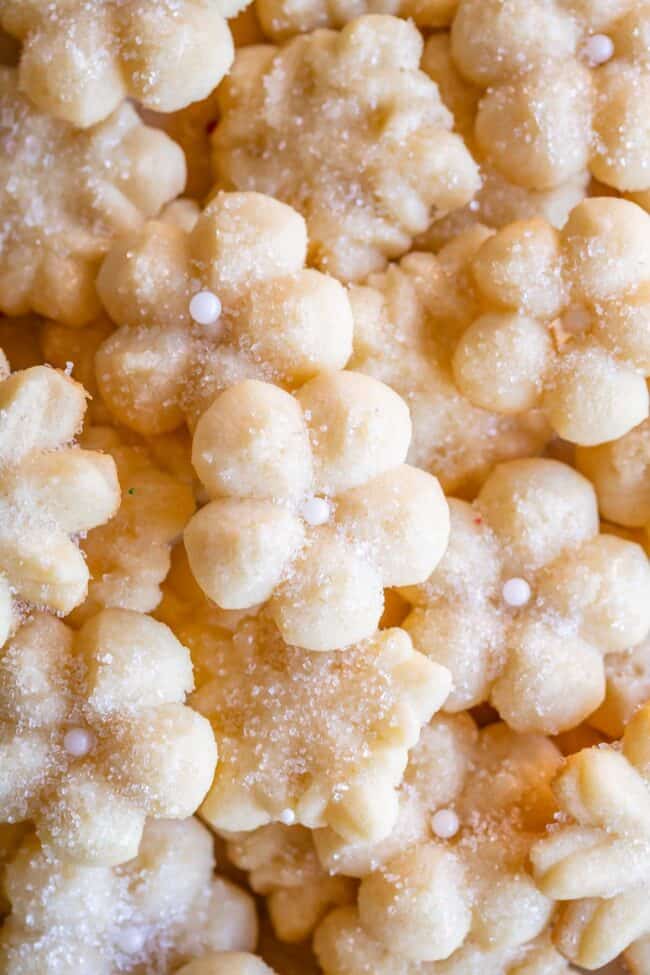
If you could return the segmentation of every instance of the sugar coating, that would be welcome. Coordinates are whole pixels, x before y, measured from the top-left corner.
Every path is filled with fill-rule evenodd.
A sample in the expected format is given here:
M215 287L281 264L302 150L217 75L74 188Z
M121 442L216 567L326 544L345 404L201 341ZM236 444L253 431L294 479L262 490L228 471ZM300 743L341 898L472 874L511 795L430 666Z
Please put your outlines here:
M297 34L302 34L325 27L338 29L363 14L380 14L393 15L412 20L421 28L435 28L448 27L452 20L459 0L365 0L361 3L351 0L336 0L310 0L299 5L286 0L256 0L255 8L264 33L275 42L285 40Z
M272 622L262 613L239 625L230 643L215 639L212 655L215 676L195 692L192 705L209 718L219 742L220 759L213 785L201 808L201 816L217 830L248 831L278 820L284 809L293 809L297 825L313 828L329 826L349 841L366 841L386 836L394 825L398 805L396 791L406 766L408 749L416 743L421 728L441 706L449 690L448 672L414 651L407 635L399 629L385 630L341 653L311 653L285 644Z
M323 29L290 40L282 47L258 46L240 50L219 94L221 118L212 136L214 169L220 186L266 192L296 207L306 218L310 244L310 263L344 280L359 280L409 249L413 236L424 231L434 219L468 203L480 185L478 170L459 136L451 132L453 118L441 102L437 87L418 67L422 50L422 37L412 24L389 16L369 15L350 22L339 33Z
M316 932L315 946L324 975L421 975L571 975L575 971L550 942L548 935L544 934L521 946L501 948L485 948L469 942L445 960L433 962L412 962L388 953L383 946L368 936L359 922L355 908L348 907L332 912Z
M389 835L378 842L349 842L330 829L319 829L312 835L319 860L330 875L363 878L410 848L437 839L432 823L437 811L455 807L473 760L478 733L474 721L466 714L453 715L439 713L421 731L417 744L410 750L408 763L398 792L398 817Z
M534 189L512 181L489 161L475 135L475 126L482 90L462 75L453 60L449 32L438 31L427 38L422 57L421 68L438 86L442 100L454 117L455 130L461 135L472 155L481 167L482 185L472 200L464 207L435 222L416 242L418 247L424 243L436 250L463 230L479 222L492 228L500 228L516 220L542 217L559 230L572 210L589 192L590 175L586 168L573 174L557 185L542 189Z
M650 371L650 215L627 200L592 197L574 208L560 233L539 217L512 223L484 241L470 261L476 304L474 314L467 327L449 336L453 349L452 371L459 390L475 405L509 415L541 407L554 430L564 439L582 446L592 446L619 438L648 417L647 377Z
M190 655L165 625L141 614L119 609L107 609L88 620L77 634L53 617L41 614L24 624L0 654L0 819L5 822L33 821L42 844L53 854L82 864L111 865L127 861L137 853L146 816L175 819L192 815L208 790L218 754L208 721L182 703L193 685ZM83 748L78 748L80 733L89 735Z
M568 759L554 786L564 817L531 851L531 859L539 888L555 899L565 902L554 931L554 940L563 954L577 964L593 970L609 962L642 936L650 934L650 914L647 896L650 856L649 826L650 818L650 706L646 705L629 721L619 746L603 745L583 750Z
M82 129L105 120L127 96L141 102L147 109L170 113L209 95L230 68L234 53L232 38L224 18L235 14L246 4L246 0L140 0L125 3L113 0L4 0L0 8L0 26L23 43L19 66L19 86L39 109Z
M91 866L61 861L42 850L34 836L26 839L7 867L5 886L13 911L0 930L0 964L5 975L122 975L163 975L206 953L252 951L257 937L257 921L253 897L215 873L211 833L195 819L178 820L147 821L138 855L122 866ZM239 968L223 969L223 975L241 975ZM197 969L201 972L222 975L221 969Z
M576 464L579 470L593 482L598 498L599 508L603 517L620 525L633 528L644 527L650 523L650 420L646 420L617 440L592 447L579 448L576 452Z
M479 310L471 275L471 262L490 232L484 227L474 227L457 237L436 254L414 251L382 273L371 275L363 286L351 286L350 297L354 318L354 353L349 366L383 381L401 395L409 407L413 429L408 461L437 475L445 492L473 498L495 462L540 453L552 433L540 410L507 415L475 407L456 387L451 367L455 336L467 328Z
M474 505L451 499L451 542L440 564L425 584L400 590L414 608L402 624L420 651L452 670L453 689L445 708L456 712L488 700L516 731L553 734L576 726L601 704L605 695L604 657L626 651L646 638L650 624L650 572L646 555L639 545L613 535L600 533L595 493L589 482L567 465L549 459L525 459L499 465L487 479ZM504 584L513 578L524 580L530 589L530 598L518 608L504 599Z
M436 478L404 463L412 430L406 405L389 387L360 373L327 371L306 383L293 395L269 383L248 379L221 393L196 426L192 450L192 462L210 500L187 524L183 538L193 573L207 596L224 609L242 610L268 601L269 611L287 642L315 651L335 650L372 635L383 612L383 588L424 581L440 560L448 539L448 507Z
M560 754L549 741L538 735L517 735L502 724L494 724L472 737L466 734L453 803L460 828L447 843L434 832L430 811L423 834L402 832L401 850L396 842L387 859L382 856L369 863L370 871L361 879L355 923L371 946L367 957L379 956L387 972L438 972L437 963L449 957L450 972L474 971L469 961L475 951L478 959L485 952L488 967L508 958L543 932L551 916L553 903L536 889L527 867L528 849L553 816L554 804L549 784L561 761ZM346 938L335 919L347 926L342 911L336 911L315 934L316 951L327 975L354 969L349 956L340 969L336 956ZM435 773L435 765L426 764L426 753L418 755L421 799L426 806L426 772ZM472 723L464 714L451 720Z
M451 31L452 54L460 73L482 91L473 133L485 156L510 180L525 187L541 190L559 185L587 167L599 181L621 191L644 191L650 186L650 134L645 107L650 89L649 47L650 11L647 4L629 0L595 3L534 0L461 0Z
M19 91L16 71L0 67L0 239L3 245L0 260L0 310L9 315L23 315L32 310L72 326L80 326L92 320L100 310L93 283L102 257L116 236L132 232L182 190L185 177L183 153L165 134L145 126L131 105L124 103L100 125L83 132L39 112Z
M287 827L279 821L246 833L224 833L229 858L234 865L248 873L248 881L253 891L265 897L266 905L275 934L280 941L298 944L310 937L319 923L332 908L352 903L356 900L356 885L353 879L329 874L321 865L316 854L312 832L299 825Z
M116 431L107 427L90 427L82 438L82 445L101 449L115 461L122 494L121 506L115 516L105 525L88 533L81 545L91 576L86 601L74 611L71 620L76 627L101 609L112 607L147 612L154 610L162 598L161 585L169 571L172 545L181 535L184 527L195 510L192 485L161 469L146 446L128 446Z
M650 700L650 638L646 639L626 652L609 656L605 660L606 691L604 700L600 706L589 718L589 724L612 738L618 738L622 736L626 726L638 709Z
M96 451L71 445L82 424L87 403L84 388L64 374L44 366L35 366L9 375L8 366L0 363L0 646L4 643L21 615L30 607L46 608L61 614L68 613L86 597L89 572L75 537L108 521L119 507L120 491L113 459Z
M102 342L115 330L107 316L101 315L82 328L64 325L54 321L40 319L34 316L37 326L37 338L40 360L70 374L72 378L81 383L88 394L85 425L105 425L111 423L111 417L98 390L95 368L95 355Z
M351 353L352 317L344 288L332 278L304 266L307 248L305 220L287 205L257 193L219 193L202 212L196 210L193 224L171 220L149 222L133 234L120 239L105 258L97 282L100 299L119 329L102 344L97 356L97 380L104 401L117 421L144 435L176 430L186 419L193 425L219 392L244 378L254 377L294 388L324 369L344 367ZM198 324L190 311L198 293L209 293L217 297L222 309L213 324Z
M518 735L502 724L493 724L478 733L468 716L462 715L433 719L431 740L413 750L400 797L400 816L392 836L366 853L365 861L353 849L323 841L316 833L317 850L330 870L352 871L362 876L357 902L358 922L366 937L375 942L374 953L387 953L396 972L400 961L407 972L430 972L417 966L449 958L463 971L461 961L471 945L485 952L514 951L544 931L553 911L552 901L537 891L527 865L529 846L541 836L555 809L550 783L561 761L560 753L547 739L537 735ZM435 830L435 819L443 813L448 819L451 794L455 829L446 842ZM445 753L443 732L451 733L454 751ZM325 969L330 971L318 947L321 932L316 934L316 948ZM445 761L452 770L440 783ZM439 807L434 817L429 810Z

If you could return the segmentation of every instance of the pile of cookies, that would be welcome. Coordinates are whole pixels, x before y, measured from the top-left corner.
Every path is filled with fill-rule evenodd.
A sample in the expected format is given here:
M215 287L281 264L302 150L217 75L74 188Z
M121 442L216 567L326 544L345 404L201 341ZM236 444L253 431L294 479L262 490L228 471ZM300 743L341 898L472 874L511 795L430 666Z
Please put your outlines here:
M0 0L0 975L564 975L585 970L650 975L650 5L647 0L130 0Z

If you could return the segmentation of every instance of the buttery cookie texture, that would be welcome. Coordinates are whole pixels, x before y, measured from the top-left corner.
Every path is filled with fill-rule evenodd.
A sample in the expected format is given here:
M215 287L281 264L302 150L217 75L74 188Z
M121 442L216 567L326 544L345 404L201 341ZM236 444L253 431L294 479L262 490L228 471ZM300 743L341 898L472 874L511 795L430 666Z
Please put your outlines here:
M246 3L209 0L103 0L2 0L0 7L0 27L23 42L18 71L20 87L41 110L84 129L107 118L127 96L158 112L172 112L209 95L229 68L234 54L232 39L224 18L235 15Z
M636 0L0 0L0 975L573 975L650 975L650 2Z
M135 228L183 190L186 169L182 152L165 134L143 125L132 105L123 101L110 116L97 126L81 131L40 111L20 92L16 70L0 67L0 210L2 214L2 247L0 251L0 312L18 316L32 310L74 326L88 323L101 308L93 285L100 261L113 238Z

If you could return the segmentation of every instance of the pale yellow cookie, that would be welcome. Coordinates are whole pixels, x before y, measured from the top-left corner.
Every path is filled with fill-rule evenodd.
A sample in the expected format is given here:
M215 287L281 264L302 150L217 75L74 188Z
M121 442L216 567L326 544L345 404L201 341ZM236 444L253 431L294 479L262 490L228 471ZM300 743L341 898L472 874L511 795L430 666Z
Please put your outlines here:
M414 846L446 838L445 833L455 837L459 827L454 808L476 754L477 728L468 714L437 714L421 731L417 744L410 750L408 763L398 794L398 817L389 835L377 843L350 843L328 828L314 830L313 840L320 862L330 875L362 878L379 868L394 857Z
M390 955L382 945L368 936L359 922L355 908L343 908L331 913L317 931L315 939L316 950L324 975L424 975L571 975L572 968L550 943L547 936L542 936L525 945L514 948L486 948L470 943L452 954L449 959L435 962L413 962Z
M88 395L86 425L110 424L113 420L100 395L96 378L95 357L97 350L104 340L114 331L114 327L106 316L102 315L82 328L75 328L49 320L42 321L39 333L39 343L42 356L47 363L67 372L75 379L83 385Z
M604 965L650 931L650 905L647 895L650 864L650 706L644 706L628 724L619 747L604 745L584 750L569 758L554 787L565 817L530 852L537 883L548 896L566 902L554 930L554 940L561 952L573 962L590 970Z
M472 259L471 270L476 299L476 310L467 328L453 335L453 373L458 388L477 406L512 415L541 406L554 430L564 439L582 446L592 446L620 438L648 416L646 377L650 372L650 215L634 204L620 199L594 198L579 203L559 233L543 219L535 218L510 224L483 242Z
M264 896L274 932L279 940L290 943L302 942L309 938L318 924L332 908L354 902L356 898L356 884L351 878L329 874L320 863L315 851L312 831L301 826L273 823L247 833L223 833L229 858L234 865L247 872L249 884L254 892Z
M3 217L2 250L0 254L0 311L10 315L25 315L31 310L76 327L92 320L100 309L93 283L102 257L115 237L136 230L146 218L156 215L164 204L182 192L186 169L182 152L164 133L145 127L132 106L125 102L104 122L83 132L42 113L20 93L16 71L0 67L0 207Z
M412 20L421 28L437 28L446 27L451 23L459 0L361 0L308 0L299 4L292 0L256 0L255 7L260 22L265 34L276 42L323 27L339 28L363 14L382 14L393 15Z
M252 896L214 873L213 843L209 831L193 818L180 821L147 821L137 857L118 867L90 866L60 861L43 851L34 837L25 841L7 868L5 886L12 914L0 929L0 962L4 975L151 975L177 971L177 967L208 952L243 952L253 950L257 936L256 911ZM223 969L223 975L249 975L248 969ZM207 969L210 975L222 975L221 968Z
M140 230L119 240L104 260L98 279L98 291L108 313L120 328L102 344L96 357L98 388L116 420L143 435L172 431L188 419L193 425L222 389L250 376L294 388L324 369L344 367L351 353L352 317L344 288L331 277L304 267L307 245L304 219L286 204L255 193L219 193L199 216L192 228L167 220L146 223Z
M474 135L483 153L507 178L520 185L537 190L558 186L588 167L598 180L621 191L644 191L650 187L650 129L645 108L650 89L650 60L647 40L650 22L649 5L631 0L611 0L593 3L573 0L461 0L451 30L452 54L461 75L484 91L477 112Z
M0 820L6 822L34 821L41 843L55 854L86 864L118 864L136 856L146 816L181 819L193 813L208 790L216 762L216 748L209 722L183 703L193 684L191 657L166 626L146 616L122 609L107 609L88 620L77 634L53 617L41 614L26 622L0 653Z
M420 651L452 670L453 689L445 708L458 712L488 699L515 731L553 734L575 727L600 705L605 695L604 655L626 651L646 638L650 624L650 570L645 552L637 544L600 532L595 493L589 482L568 466L554 460L530 459L500 464L485 482L474 505L453 499L450 504L452 528L449 547L438 568L424 585L401 590L415 608L402 624Z
M626 652L609 656L605 660L606 690L605 698L600 706L588 719L591 725L613 738L621 737L627 724L639 708L650 701L650 639L646 638L639 644Z
M237 14L248 0L128 0L96 0L90 5L83 0L0 0L0 26L22 42L19 70L19 86L39 109L84 129L106 119L127 96L142 103L147 109L171 113L208 96L232 65L234 46L225 18Z
M176 975L275 975L274 971L259 957L250 953L236 952L218 952L198 959L179 969Z
M407 964L435 962L450 957L462 972L461 960L473 945L486 953L517 950L545 930L553 910L552 901L537 890L527 867L528 851L553 816L554 804L549 785L562 757L548 740L536 735L517 735L502 724L494 724L471 736L464 715L451 720L446 730L455 734L455 753L446 753L438 718L433 723L434 734L424 750L417 746L400 795L401 806L397 826L387 841L363 851L328 839L324 845L316 832L317 849L330 869L363 873L357 903L358 921L365 936L376 943L375 952L388 954L395 971L411 971ZM449 789L442 807L440 790Z
M629 527L644 527L650 523L650 420L646 420L619 439L593 447L580 447L576 452L576 463L579 470L592 481L596 490L600 510L603 517L617 524Z
M187 171L185 190L187 196L196 200L205 200L213 184L210 148L210 136L216 124L219 114L217 90L214 90L205 98L175 112L165 114L143 111L141 113L146 123L162 130L182 148L185 156ZM254 10L250 6L244 13Z
M200 419L193 439L192 462L210 500L188 523L183 536L192 570L203 591L223 609L243 610L268 602L269 611L287 642L313 651L332 651L372 635L383 612L383 588L424 581L440 560L448 539L448 507L436 478L404 463L412 430L407 405L389 387L360 373L327 371L306 383L293 395L271 384L248 379L223 392Z
M437 86L418 68L423 40L414 25L394 17L370 15L349 22L340 33L323 29L292 39L282 47L258 46L239 50L232 72L219 91L221 118L212 136L215 174L220 187L268 193L301 210L308 224L311 263L343 280L358 280L408 250L414 236L424 231L434 219L468 203L480 185L478 170L460 137L452 132L453 118L441 102Z
M64 615L83 601L87 592L89 572L75 537L108 521L118 508L120 493L114 460L96 451L81 449L72 443L82 424L86 405L84 388L64 374L44 366L37 366L10 374L0 365L0 647L20 617L30 607L46 608Z
M115 516L105 525L89 532L80 545L91 576L86 601L72 613L71 622L78 626L101 609L115 607L146 613L156 609L162 597L161 586L170 568L171 548L195 510L192 486L161 469L145 446L131 446L124 442L117 432L107 427L91 427L81 439L82 446L104 450L115 462L122 494L121 506Z
M563 182L548 188L536 189L514 182L486 159L482 148L475 136L475 124L482 92L480 87L463 77L453 61L449 31L432 33L426 41L421 64L422 69L438 86L443 102L453 115L455 128L463 138L474 158L481 166L482 185L475 197L466 206L435 222L418 239L417 244L436 249L463 230L479 221L487 226L498 228L517 220L542 217L559 230L564 224L571 210L588 194L590 175L586 169L571 175Z
M627 971L632 975L645 975L650 969L650 936L646 935L635 942L624 952L624 957Z
M238 625L244 620L256 615L258 606L242 611L221 609L208 599L194 579L183 544L179 542L172 550L170 571L161 587L162 599L155 611L155 617L168 625L183 645L187 646L191 651L196 687L200 688L205 682L219 676L219 655L214 652L215 641L227 646Z
M351 286L350 297L354 318L354 353L349 366L385 382L403 397L409 408L413 429L408 461L438 476L445 492L473 498L495 462L541 453L552 432L541 411L524 411L516 415L506 415L476 407L456 388L451 367L454 334L468 327L478 310L470 273L473 256L490 234L486 228L476 227L461 234L436 254L413 252L383 272L370 276L364 286Z
M313 653L285 645L271 621L261 615L240 625L229 645L215 641L213 657L216 676L196 692L191 703L210 719L219 742L220 760L212 786L200 812L216 829L230 831L252 830L270 822L292 822L311 828L329 826L350 841L380 839L391 831L398 813L397 789L406 766L408 749L417 742L421 728L442 705L449 689L448 672L414 651L406 634L399 629L385 630L342 653Z

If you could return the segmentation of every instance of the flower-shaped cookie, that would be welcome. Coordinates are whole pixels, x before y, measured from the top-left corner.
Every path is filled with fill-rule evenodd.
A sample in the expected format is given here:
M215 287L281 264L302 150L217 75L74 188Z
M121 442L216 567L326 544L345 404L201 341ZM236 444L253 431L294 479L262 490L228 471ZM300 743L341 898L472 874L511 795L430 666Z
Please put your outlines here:
M136 855L146 817L182 818L192 814L207 792L216 763L216 745L208 722L182 703L193 685L190 655L164 624L128 610L107 609L90 619L76 635L57 619L42 614L25 624L0 654L0 820L11 822L33 819L42 844L63 857L85 863L115 865Z
M558 900L567 901L555 930L554 939L561 951L574 962L588 969L596 969L610 961L637 939L650 933L650 904L648 898L648 885L650 881L650 706L646 706L636 714L625 730L620 749L607 745L586 749L569 758L554 787L562 809L568 818L551 829L551 833L532 848L531 857L536 878L541 890Z
M562 758L550 741L537 735L518 735L502 724L493 724L477 734L464 714L437 731L438 746L445 746L440 732L445 730L455 750L450 754L433 748L435 740L415 749L404 781L410 780L410 790L403 789L397 827L386 841L364 851L328 839L323 845L320 830L315 834L317 848L330 870L352 871L362 875L357 907L359 922L366 935L402 964L432 962L453 956L471 944L486 952L518 949L543 932L552 913L552 902L537 890L527 866L528 851L553 816L554 806L550 783ZM437 777L447 764L451 769L443 808Z
M362 972L374 975L570 975L575 971L552 945L546 933L523 946L500 948L485 948L469 942L445 960L432 962L409 961L389 953L381 943L369 937L360 923L356 908L348 907L332 912L316 931L315 947L324 975L358 975Z
M94 867L58 860L43 851L34 837L25 841L7 870L5 889L11 904L11 915L0 929L0 966L5 975L133 975L158 975L176 970L178 966L207 952L249 951L254 947L257 935L256 911L250 895L214 873L213 841L209 831L193 818L180 821L147 821L137 857L118 867Z
M350 297L354 319L354 354L348 366L389 384L408 404L414 431L407 459L416 466L430 471L438 477L445 492L473 498L493 465L497 462L540 453L550 436L550 427L539 410L508 416L475 407L456 387L452 373L450 336L470 324L476 307L469 272L473 257L490 232L479 226L459 236L437 254L411 253L386 271L370 276L364 286L351 286Z
M350 843L330 829L318 829L313 834L313 840L319 860L329 875L363 878L409 848L455 834L458 824L450 815L461 792L476 751L477 731L474 721L466 714L437 714L421 731L417 744L410 750L408 763L398 794L398 817L389 835L379 842L363 843ZM452 832L446 834L445 827L450 823ZM439 811L443 814L436 818Z
M576 450L576 464L579 470L592 481L596 491L601 515L613 523L632 528L639 528L650 525L650 418L618 440L593 447L583 447Z
M131 105L123 103L105 122L83 133L38 111L19 91L16 71L0 67L0 210L3 216L0 238L0 311L10 315L23 315L33 310L76 327L92 320L100 310L94 283L101 258L115 236L136 230L145 218L155 216L165 203L181 192L186 174L182 151L163 133L145 126Z
M488 699L514 730L554 733L574 727L602 702L605 691L603 655L625 651L645 638L650 627L650 570L645 552L638 545L613 535L600 534L595 494L589 482L571 468L555 460L533 459L508 462L496 467L483 486L474 505L455 500L450 503L452 527L449 547L438 568L424 585L401 590L415 608L403 623L418 649L453 671L453 690L445 707L458 712Z
M299 385L323 369L344 367L351 353L352 317L345 291L336 280L304 266L307 244L304 219L287 205L255 193L219 193L202 212L191 230L167 220L147 223L140 231L117 242L105 259L98 280L98 292L112 320L122 327L100 347L97 357L97 382L107 406L121 423L146 435L176 429L186 416L194 423L222 389L244 378L254 377L290 386Z
M91 576L86 601L74 611L71 622L76 626L103 608L113 607L148 612L156 608L162 597L160 586L170 569L171 548L195 510L192 486L161 469L144 446L130 446L123 442L119 434L110 428L93 427L81 438L84 445L105 450L115 461L122 494L122 501L118 512L107 524L88 533L81 545Z
M638 709L650 701L650 638L647 638L627 652L610 655L605 661L606 689L605 697L601 705L589 718L589 725L600 730L612 738L622 737L626 726Z
M646 107L650 92L650 60L649 53L650 10L647 4L629 0L599 3L572 0L461 0L451 31L453 57L463 76L485 91L479 105L474 135L485 156L512 181L535 190L555 186L588 167L597 179L621 191L640 191L650 188L650 135Z
M299 5L289 0L256 0L255 7L261 25L266 35L276 42L324 27L339 28L363 14L389 14L412 20L421 28L438 28L450 26L459 0L370 0L365 0L361 3L349 0L308 0Z
M258 46L241 50L220 94L221 118L212 136L215 173L220 186L266 192L296 207L307 219L312 263L344 280L359 280L409 249L413 237L426 229L433 219L468 203L480 185L478 170L460 137L451 132L453 118L441 102L436 84L418 69L423 39L412 23L387 16L364 16L348 24L340 33L323 29L295 38L282 47Z
M499 228L515 220L542 217L558 229L562 227L572 209L587 195L591 175L586 169L575 173L559 184L545 189L534 189L511 181L488 161L475 137L475 123L482 90L461 75L453 61L449 32L437 31L427 38L420 67L438 86L442 100L453 116L455 129L461 136L481 168L482 185L479 191L468 205L437 221L419 239L418 243L425 241L435 249L469 225L475 225L477 221L491 227Z
M183 534L190 564L199 585L216 604L227 609L244 609L268 601L270 613L286 641L312 651L334 650L372 635L382 614L384 587L423 582L439 561L448 542L448 507L436 478L404 463L412 430L407 406L390 388L372 378L352 372L324 372L304 385L293 395L273 385L249 379L223 392L198 422L193 442L192 463L212 500L191 519Z
M201 815L218 830L247 831L272 822L291 822L313 828L329 826L350 841L376 840L390 833L398 812L397 789L406 766L408 749L417 743L420 731L445 700L450 686L448 671L415 652L407 635L399 629L384 630L344 652L316 654L286 645L272 622L262 614L241 624L229 645L217 640L213 648L215 677L195 693L191 704L210 719L219 741L220 760L212 787L201 808Z
M280 823L273 823L248 833L224 833L229 860L240 869L247 871L249 884L254 892L266 897L266 905L275 934L283 942L301 942L309 938L317 925L332 908L351 903L356 900L356 884L351 878L328 874L318 861L311 831L301 826L286 826Z
M37 366L10 374L0 365L0 646L3 644L24 608L31 605L67 614L86 597L89 571L73 537L107 521L119 507L120 494L114 461L98 452L69 446L82 425L86 404L85 390L64 374L44 366Z
M565 439L587 447L619 438L648 416L648 394L645 377L650 375L650 216L635 204L620 199L592 198L579 203L559 233L540 218L512 223L484 242L470 264L478 303L474 319L456 339L452 366L457 386L475 405L507 414L542 406L553 428Z
M234 15L246 4L246 0L134 0L95 0L91 5L82 0L0 0L0 26L23 42L19 66L19 86L41 110L82 128L101 122L128 97L138 100L147 108L170 113L206 96L216 87L231 66L234 53L232 38L224 17Z

